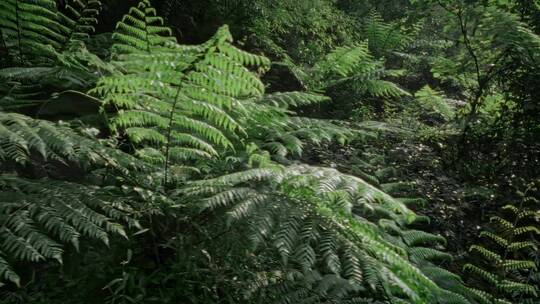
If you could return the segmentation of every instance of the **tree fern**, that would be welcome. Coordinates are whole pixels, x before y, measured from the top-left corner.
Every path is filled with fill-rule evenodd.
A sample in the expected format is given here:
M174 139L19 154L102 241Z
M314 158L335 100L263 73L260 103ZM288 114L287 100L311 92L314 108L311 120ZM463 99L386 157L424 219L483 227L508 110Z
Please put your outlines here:
M55 159L73 159L75 155L75 151L73 142L67 140L66 136L53 126L45 122L35 121L22 115L15 114L11 114L0 112L0 128L3 134L1 142L0 158L5 162L12 161L21 164L25 164L31 160L32 152L36 153L44 159L50 158Z
M386 236L393 244L397 244L406 250L409 258L421 271L438 285L450 292L440 298L446 298L449 303L467 301L473 301L464 283L458 275L453 274L443 268L453 264L453 256L443 251L446 241L442 236L429 233L418 229L422 222L429 222L429 218L418 216L414 228L403 224L403 219L387 209L383 206L360 204L352 211L375 223L385 232ZM360 177L365 181L382 189L390 194L399 196L396 200L408 206L424 205L426 200L422 198L414 198L418 195L415 183L401 181L408 173L392 158L380 153L374 152L366 152L361 155L356 154L346 164L337 167ZM331 162L333 155L329 155Z
M106 105L111 105L120 110L111 121L112 130L122 129L135 145L139 147L137 154L145 159L164 164L167 172L171 164L189 164L190 160L215 156L220 149L233 147L233 137L248 135L265 141L257 143L261 148L281 157L291 152L298 154L302 151L300 138L310 138L316 141L339 138L342 142L349 132L330 123L300 118L293 120L288 118L291 107L326 101L323 96L297 92L272 94L263 97L263 84L246 67L265 69L269 62L266 58L245 53L232 46L232 39L226 27L220 29L214 37L204 44L192 47L175 45L171 40L158 34L167 34L166 28L152 24L161 24L161 20L153 15L149 17L145 15L155 13L146 2L141 2L118 26L118 31L115 35L120 42L113 47L126 55L121 55L118 64L126 73L101 79L94 92L104 97ZM177 62L173 66L168 62Z
M67 28L60 22L56 6L56 2L51 0L44 0L36 3L28 1L11 0L2 2L0 20L1 18L0 28L9 50L14 53L11 56L15 58L19 63L23 63L34 54L39 54L47 59L52 60L56 57L55 50L61 47L66 38L63 33L67 32Z
M141 158L163 164L167 173L171 164L180 165L194 159L205 158L217 155L217 148L231 148L232 144L227 134L243 133L240 127L228 112L231 108L240 106L236 98L247 98L263 94L264 87L257 77L243 65L266 65L266 59L242 52L231 45L231 37L226 27L221 28L215 36L205 44L193 47L175 45L170 38L160 36L167 28L152 25L161 21L147 2L142 1L138 7L131 10L131 15L124 17L124 21L119 23L118 31L115 35L120 42L112 47L125 53L117 63L125 72L101 79L93 92L104 97L105 106L111 105L119 110L111 120L110 126L114 130L122 130L138 148L137 153Z

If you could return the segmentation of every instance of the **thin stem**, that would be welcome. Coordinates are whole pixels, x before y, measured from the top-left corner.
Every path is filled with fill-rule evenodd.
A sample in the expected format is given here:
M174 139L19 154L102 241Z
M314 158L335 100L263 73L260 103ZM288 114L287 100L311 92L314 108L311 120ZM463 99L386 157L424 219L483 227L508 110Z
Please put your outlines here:
M0 28L0 56L3 58L9 58L9 50L7 47L2 30ZM8 64L5 62L2 61L4 60L0 60L0 64Z
M146 48L146 52L151 53L151 47L150 38L149 40L150 35L148 31L148 24L145 19L144 31L145 32ZM146 11L145 13L145 17L146 19Z
M19 0L16 0L15 5L15 10L17 27L17 31L18 47L20 59L20 64L23 65L23 51L21 43L21 36L22 36L21 32L21 28L19 12Z
M164 187L168 182L168 175L170 159L170 152L171 144L172 130L174 119L174 115L179 99L178 101L182 87L182 81L195 66L196 63L199 58L198 58L191 63L191 67L184 71L183 70L182 76L180 79L169 116L169 123L167 129L167 139L165 155L164 174ZM203 57L204 59L204 54Z
M169 119L169 124L167 130L167 142L165 156L166 158L164 168L164 185L166 185L168 181L168 172L169 168L170 152L171 143L172 129L173 124L175 109L176 111L176 106L178 102L178 98L182 87L181 83L180 83L176 92L173 104L170 112Z
M469 38L469 36L467 28L467 22L463 15L463 11L460 9L456 14L459 20L460 25L460 29L463 37L465 46L469 54L472 58L473 59L478 83L482 82L481 81L481 73L480 68L479 61L471 42Z

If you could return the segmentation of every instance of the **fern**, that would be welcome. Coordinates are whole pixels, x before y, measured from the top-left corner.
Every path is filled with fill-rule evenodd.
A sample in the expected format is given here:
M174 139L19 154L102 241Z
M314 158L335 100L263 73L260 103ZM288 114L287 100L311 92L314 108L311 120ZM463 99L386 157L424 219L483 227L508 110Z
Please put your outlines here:
M454 110L448 103L445 98L441 96L441 93L434 90L428 86L424 86L422 89L415 93L415 97L423 108L427 111L433 113L433 112L443 117L447 121L451 120L455 116Z
M16 261L37 262L52 259L62 263L63 244L70 244L78 250L81 238L97 239L108 245L110 235L127 236L122 223L134 227L140 226L132 217L132 209L125 200L105 188L69 182L51 180L47 178L35 180L21 177L18 173L26 168L39 168L43 171L54 169L54 163L58 166L78 163L82 166L108 167L119 172L137 168L132 159L116 150L104 147L93 140L77 134L69 128L55 125L49 122L37 120L18 114L0 112L0 128L2 135L0 142L0 153L3 174L0 175L1 225L0 237L2 244L0 276L4 282L9 281L19 284L21 279L13 270L11 264Z
M447 292L467 303L464 298L449 291L442 290L408 260L407 251L419 263L427 260L446 259L449 255L429 248L410 248L402 241L396 243L391 236L385 236L382 227L365 219L363 213L351 213L353 209L365 205L369 209L384 208L399 227L415 220L415 214L393 198L358 178L341 174L335 170L298 165L286 168L258 169L196 182L180 191L187 195L197 197L205 193L207 197L201 202L203 210L224 211L230 225L237 226L244 222L250 225L248 239L254 241L257 247L270 241L280 257L284 267L295 269L304 275L316 271L323 277L327 274L338 274L347 281L338 284L345 290L343 295L352 294L359 288L368 288L375 292L390 293L396 297L420 303L443 301L437 296ZM430 243L432 237L427 234L415 242ZM252 184L251 188L241 187L246 183ZM324 280L318 279L314 281L323 284ZM352 283L350 291L346 285Z
M230 114L232 107L242 107L238 100L262 95L264 87L255 75L244 66L263 66L267 64L267 59L240 51L231 45L232 39L226 27L221 28L215 36L203 45L192 47L181 46L173 43L172 38L159 36L167 29L154 24L161 24L161 19L155 16L155 11L143 0L119 25L115 36L119 41L113 48L122 51L125 55L120 55L117 64L124 72L120 74L100 79L97 86L92 92L103 97L106 106L114 106L118 111L109 123L113 131L123 131L137 147L137 155L144 159L150 159L165 166L166 177L172 165L189 165L190 160L213 157L217 155L217 150L233 147L229 137L245 132Z
M369 50L366 42L360 44L349 46L336 48L314 66L313 71L314 80L312 86L315 91L344 84L350 84L356 93L378 97L396 97L410 94L394 83L381 79L383 77L392 74L392 71L388 71L384 69L382 62L374 59Z
M368 40L369 50L379 58L388 54L394 51L399 51L408 45L411 41L410 37L404 34L404 31L400 28L398 24L390 23L385 23L378 12L371 12L368 18L364 22L363 30Z
M0 159L5 162L13 161L14 163L24 164L31 161L32 152L35 152L45 160L49 159L73 159L75 155L74 144L59 130L51 124L45 122L35 121L22 115L16 114L11 114L0 112L0 129L2 134L2 138L0 147Z
M66 8L73 19L63 14L58 11L56 1L50 0L29 1L19 0L7 0L0 3L0 31L12 58L22 65L29 63L51 64L59 59L60 53L72 40L87 38L88 33L93 31L93 25L97 22L95 18L99 12L101 4L98 0L85 0L69 1Z
M58 162L65 165L75 163L82 167L106 167L123 172L131 170L138 171L148 171L152 170L150 165L139 162L130 155L106 146L100 142L77 133L67 126L55 124L47 121L33 119L20 114L0 112L0 132L2 136L0 140L0 159L5 167L4 170L12 170L15 165L30 166L44 166L51 162Z
M58 10L56 1L43 0L35 1L9 0L2 3L0 8L0 32L9 52L9 56L12 60L8 66L13 66L0 70L0 78L6 85L0 85L0 107L5 110L14 111L24 110L27 114L55 98L54 93L66 90L84 90L91 85L101 74L110 72L110 68L98 57L87 50L84 43L90 36L94 29L101 6L101 2L96 0L86 0L66 1L65 14Z
M157 12L151 5L149 1L140 1L138 5L130 8L129 14L125 15L121 21L117 23L116 30L112 37L118 42L111 48L118 54L142 51L150 53L154 48L176 42L176 40L171 35L171 30L163 25L163 20L157 16Z
M108 246L110 235L119 235L127 238L123 225L125 222L134 227L140 226L130 215L131 208L122 199L109 194L104 189L72 183L48 180L31 180L9 175L0 175L0 198L2 202L0 210L0 238L2 242L0 276L3 281L11 281L19 286L20 278L6 261L38 262L53 259L62 264L63 244L69 244L79 251L80 238L84 237L98 240ZM43 187L43 182L47 182L47 187Z
M36 2L13 0L3 1L0 7L0 27L8 48L12 52L11 56L15 58L19 63L24 63L35 54L40 54L42 60L54 60L56 56L56 49L60 48L66 40L65 34L68 30L60 21L56 6L56 2L51 0L44 0Z
M480 262L476 264L466 264L463 269L479 279L487 283L485 291L472 291L482 303L525 303L538 298L539 293L538 286L532 285L530 279L536 275L540 266L537 259L530 259L531 253L538 252L538 237L540 233L537 220L538 212L521 204L519 207L508 205L502 208L502 212L507 213L506 217L495 216L490 219L494 229L490 231L484 231L479 235L486 240L486 245L474 245L470 248L470 252L480 257Z
M116 36L119 42L113 47L122 53L117 64L124 73L101 79L92 92L104 97L106 107L111 105L120 110L111 120L110 126L113 130L124 132L137 147L137 155L149 161L164 164L167 174L171 166L191 166L194 160L215 157L221 149L233 148L232 140L239 136L253 138L260 149L267 150L281 159L290 153L300 154L302 150L301 140L308 138L315 142L336 139L342 142L352 133L331 123L303 118L289 119L290 108L325 101L325 97L300 92L280 93L263 96L264 88L258 78L245 67L266 69L268 62L266 58L246 53L232 46L232 39L226 27L221 28L215 36L204 44L192 47L176 45L172 40L159 34L168 34L166 28L152 24L161 24L161 20L153 15L154 11L144 1L120 22ZM173 66L168 62L177 62Z
M135 204L139 195L130 191L129 183L134 183L144 187L145 183L139 176L140 172L145 178L154 171L152 167L123 152L105 145L98 140L76 132L68 126L35 119L19 114L0 112L0 158L1 162L0 187L0 240L2 247L0 254L0 281L20 284L20 278L12 266L19 262L43 262L53 260L62 264L62 257L66 247L78 250L82 239L96 240L108 246L112 236L127 237L126 228L141 228L135 217L139 217ZM117 182L123 182L123 188L103 185L112 175ZM68 177L70 171L76 172L78 181L63 181Z
M359 135L360 131L352 130L328 120L314 119L295 115L294 109L298 107L315 104L328 101L327 97L311 93L297 92L284 92L271 94L248 100L244 100L241 107L234 114L237 121L242 125L248 136L259 149L268 151L278 160L283 160L291 154L297 156L302 154L304 142L310 142L316 144L334 141L344 143Z
M98 22L97 18L102 8L101 0L72 0L65 3L66 14L62 14L61 17L64 24L70 29L68 33L68 42L79 41L83 41L90 38L90 34L96 31L94 27Z

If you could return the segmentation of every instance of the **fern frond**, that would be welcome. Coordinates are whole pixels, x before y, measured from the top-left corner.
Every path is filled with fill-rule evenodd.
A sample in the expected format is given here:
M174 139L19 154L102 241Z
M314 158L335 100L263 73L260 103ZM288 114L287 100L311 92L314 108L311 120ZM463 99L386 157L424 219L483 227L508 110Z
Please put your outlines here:
M522 203L519 207L512 205L507 205L502 208L509 215L508 219L502 216L495 216L490 219L494 227L493 231L483 231L480 235L491 241L493 249L477 245L471 246L470 251L477 253L482 257L482 262L486 266L468 264L464 266L465 270L481 278L489 283L488 293L474 292L483 303L510 303L515 301L519 303L527 303L529 299L534 299L538 297L538 288L528 283L533 276L537 273L539 268L538 259L528 253L538 251L538 243L533 236L539 232L534 222L524 220L534 218L535 211L525 208ZM497 292L499 298L487 296L490 291Z
M416 99L425 110L436 113L442 116L446 121L451 120L454 116L454 110L451 106L442 95L442 93L437 91L426 85L424 87L414 94Z
M267 103L273 106L287 109L297 107L306 106L326 102L330 99L326 96L309 93L301 92L277 92L279 93L268 94L262 97L258 102Z
M348 281L353 287L366 286L373 290L384 290L385 284L393 284L395 293L410 299L420 299L431 290L435 292L439 288L408 260L406 252L410 252L411 261L419 262L429 260L448 259L449 255L433 249L420 247L404 248L381 236L382 230L362 217L361 213L351 214L355 209L350 207L368 204L374 207L386 208L393 218L399 219L399 224L413 221L414 214L399 202L359 178L344 175L331 169L298 165L278 170L256 169L214 179L195 182L182 191L186 193L201 194L197 187L207 187L209 193L218 193L203 200L219 208L223 207L230 220L226 223L234 227L245 223L249 225L250 239L260 246L269 242L281 258L281 263L302 273L313 271L338 275L345 280L340 284L347 290L343 284ZM412 231L408 235L408 240L413 243L426 243L443 240L439 237ZM338 277L324 281L323 277L314 280L326 287ZM223 184L233 188L218 190ZM244 187L245 183L250 183L250 188Z
M72 0L65 3L66 15L62 14L60 16L64 24L70 29L68 33L68 41L79 40L84 40L89 38L91 33L95 31L94 27L98 22L97 18L102 8L102 3L98 0Z
M68 13L66 15L59 12L56 1L50 0L29 1L7 0L0 3L0 31L12 57L16 59L21 66L31 63L48 64L63 60L61 54L73 41L87 38L89 33L93 31L97 16L100 10L101 2L97 0L84 0L68 1L65 8Z
M355 45L336 48L314 66L315 81L313 81L314 90L320 90L340 85L346 83L351 85L354 91L360 94L378 97L395 97L408 95L410 94L394 83L380 78L393 73L390 71L386 71L380 61L374 59L369 50L366 42Z
M474 252L476 252L480 254L484 257L484 259L488 260L494 263L499 263L503 260L502 259L501 255L494 252L481 246L474 245L470 247L469 251Z
M468 272L472 273L484 279L491 284L497 285L499 281L499 280L496 275L489 272L481 268L471 264L466 264L463 269Z
M426 247L412 247L409 251L411 260L417 263L421 263L423 261L450 261L453 259L452 255L432 248Z
M2 254L16 261L29 261L34 262L52 259L61 263L64 249L61 243L69 244L78 250L81 237L99 240L108 246L110 235L127 236L122 223L138 226L137 222L130 217L129 208L122 199L114 198L100 188L53 180L39 181L31 180L12 175L0 175L0 198L2 202L0 210L0 238L2 242ZM8 264L4 262L1 273L3 278L18 284L19 278L11 269ZM43 187L45 181L47 186Z
M407 245L412 246L422 245L436 243L446 244L446 239L440 235L436 235L419 230L407 230L401 234L404 240Z
M113 37L117 42L113 47L113 51L119 54L136 52L141 51L150 53L155 47L161 47L177 42L172 36L172 31L167 27L163 26L163 19L157 16L156 10L153 8L148 0L142 0L135 6L131 7L128 14L123 17L121 21L117 23Z
M407 46L407 44L411 43L411 38L405 35L404 33L397 24L387 23L383 21L379 13L373 10L365 21L364 28L364 32L368 39L369 50L379 57L384 56L393 51L398 51Z
M151 158L163 163L166 171L165 180L170 167L179 164L189 165L191 160L216 156L218 149L225 149L233 147L229 137L244 133L240 124L233 117L231 108L241 106L236 99L247 99L262 95L264 87L256 75L248 70L244 65L267 64L267 59L240 51L231 45L232 39L226 27L219 29L215 36L199 47L184 47L176 44L173 40L161 35L169 32L160 27L148 32L144 29L154 28L153 22L162 23L160 19L154 16L155 10L149 6L148 1L141 1L138 7L132 9L119 25L116 35L120 42L115 45L121 49L118 64L125 72L121 75L116 75L100 79L93 93L103 96L106 105L111 105L121 110L111 119L110 125L113 130L126 132L132 142L144 149L151 147L154 154L158 152L164 156L155 155Z

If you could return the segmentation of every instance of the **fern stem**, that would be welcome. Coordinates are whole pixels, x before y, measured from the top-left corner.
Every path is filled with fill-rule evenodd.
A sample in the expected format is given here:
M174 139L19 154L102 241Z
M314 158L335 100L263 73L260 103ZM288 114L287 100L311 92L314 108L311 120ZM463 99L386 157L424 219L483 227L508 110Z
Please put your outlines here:
M167 130L167 139L165 155L164 174L164 187L168 182L168 174L170 158L170 150L171 144L172 130L174 115L182 87L182 81L179 81L178 88L176 92L169 117L169 124ZM188 68L181 74L185 77L195 65L198 59L198 58L191 63L191 67Z
M2 30L0 28L0 56L3 58L9 58L9 50L7 47ZM3 61L5 60L0 60L0 64L2 64L1 68L2 67L3 67L4 62Z
M165 187L168 182L168 175L170 156L171 139L172 133L172 128L174 116L174 114L180 93L182 87L180 82L178 86L172 106L169 117L169 124L167 130L167 142L165 154L164 175L164 185Z
M149 39L150 35L148 31L148 25L145 21L144 28L144 29L146 44L146 49L147 53L151 53L151 44ZM145 12L145 19L146 17L146 10Z
M21 29L19 13L19 0L16 0L15 5L15 9L17 28L17 32L18 46L19 54L20 58L19 58L21 66L22 64L23 66L23 52L21 42Z

